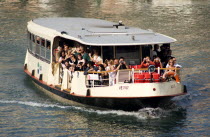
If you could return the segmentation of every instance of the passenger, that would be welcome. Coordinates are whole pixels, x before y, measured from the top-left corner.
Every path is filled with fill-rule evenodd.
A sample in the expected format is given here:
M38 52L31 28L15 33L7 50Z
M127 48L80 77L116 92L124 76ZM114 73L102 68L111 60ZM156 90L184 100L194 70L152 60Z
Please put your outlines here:
M77 65L78 63L76 56L73 54L70 55L70 61L69 59L70 65Z
M157 44L154 45L153 55L153 59L154 59L158 56L160 56L159 45Z
M100 64L98 67L98 71L96 72L100 72L105 71L105 69L103 65L104 64ZM99 76L105 77L104 76L108 74L106 73L99 73Z
M57 48L56 50L55 48L55 58L56 62L59 62L59 58L62 56L60 56L62 51L63 51L62 45L61 47L60 44Z
M98 68L98 72L105 71L104 65L103 64L99 64Z
M121 65L119 69L129 69L129 68L124 59L124 57L120 57L119 60L119 62Z
M94 63L92 61L88 61L90 62L87 62L87 67L85 71L89 72L93 71L97 71L98 69L95 65L94 67Z
M108 78L108 73L106 72L102 73L99 73L99 76L100 84L106 84L107 83L108 85L107 81L106 83L104 83L105 81L103 80ZM98 68L99 68L98 71L99 72L105 71L104 65L102 64L100 64Z
M69 48L68 44L65 43L64 45L64 49L66 56L68 53Z
M163 59L163 55L166 50L166 49L165 45L161 45L163 46L160 46L160 49L159 56L161 60Z
M62 67L65 67L65 56L66 56L64 51L62 51L60 55L59 61L57 62L61 63Z
M168 61L167 59L168 55L167 57L168 53L166 49L161 52L161 57L160 55L161 62L163 66L164 67L165 67Z
M162 44L164 45L166 50L172 50L170 48L170 44Z
M65 64L64 68L69 69L69 67L72 65L70 65L68 60L65 60Z
M162 68L163 68L161 61L159 57L156 57L154 60L155 68L159 68L157 67Z
M176 58L174 57L169 58L172 59L174 62L174 66L178 68L182 68L182 66L176 63ZM169 66L169 64L167 64L166 67L167 69Z
M78 63L75 69L77 71L84 71L84 67L82 62L81 62L79 63Z
M170 57L171 57L172 53L172 50L168 49L170 50L167 50L167 56Z
M91 57L91 53L89 53L90 60L94 62L97 67L98 65L103 63L103 61L101 57L100 58L98 50L94 49L93 51L93 55Z
M71 50L68 50L66 55L66 59L70 58L71 54L72 56Z
M71 65L68 70L68 72L70 76L70 82L72 80L74 72L75 72L75 65Z
M127 69L128 66L126 64L123 57L122 58L121 56L120 61L119 63L119 59L114 59L114 62L113 69L116 71L120 69Z
M105 69L106 72L107 70L108 65L107 62L104 62L103 65Z
M85 64L85 60L83 59L81 54L79 54L81 53L77 54L78 64L81 63L82 63L82 66L86 65Z
M166 73L163 74L162 80L165 81L165 79L169 77L170 76L174 77L177 83L180 83L180 80L178 74L176 72L176 66L175 68L173 59L170 59L168 63L169 64L168 68L170 68L164 72Z
M119 59L114 59L114 68L117 68L119 65Z
M109 60L107 63L108 66L104 69L107 71L114 70L114 65L113 60Z
M71 48L71 53L74 54L75 54L77 50L76 46L75 46Z
M82 56L84 60L85 58L85 61L91 61L89 56L86 52L84 48L84 46L80 45L79 44L76 48L76 52L75 55L78 56L76 55L80 53Z
M119 60L117 59L115 59L113 64L111 59L108 63L108 67L109 66L111 72L107 73L109 74L109 85L111 86L115 84L117 72L119 69L121 65L120 63L119 65Z
M155 63L151 61L149 56L145 57L147 58L144 58L141 64L141 68L147 68L151 65L155 65Z

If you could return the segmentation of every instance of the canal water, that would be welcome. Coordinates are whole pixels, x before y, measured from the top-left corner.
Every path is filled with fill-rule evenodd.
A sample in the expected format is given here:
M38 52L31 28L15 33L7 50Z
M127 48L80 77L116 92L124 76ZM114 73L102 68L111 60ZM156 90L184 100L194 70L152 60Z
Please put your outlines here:
M84 136L155 136L159 137L178 136L210 136L210 38L210 0L0 0L0 136ZM172 46L173 54L177 59L179 64L183 65L182 76L182 81L187 87L189 94L174 98L170 104L163 108L145 108L135 112L130 112L110 110L102 110L85 107L77 107L73 105L65 105L52 99L44 94L30 80L23 71L23 65L27 46L26 31L27 22L32 19L41 17L81 17L98 18L116 22L122 20L125 25L139 27L143 29L149 29L176 38L178 41Z

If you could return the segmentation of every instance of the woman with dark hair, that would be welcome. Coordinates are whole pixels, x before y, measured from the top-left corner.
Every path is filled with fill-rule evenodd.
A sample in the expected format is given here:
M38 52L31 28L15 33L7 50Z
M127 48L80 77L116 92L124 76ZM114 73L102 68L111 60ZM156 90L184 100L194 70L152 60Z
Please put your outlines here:
M85 64L85 59L83 59L82 55L79 53L77 54L78 64L82 63L82 66L86 65Z
M76 56L73 54L70 55L70 59L69 62L70 60L70 65L75 65L75 67L78 63Z
M98 72L103 72L103 73L99 73L98 75L99 75L100 84L108 84L108 81L104 79L108 79L108 73L107 72L103 72L103 71L105 71L105 68L103 64L99 64L99 66L98 66ZM106 81L107 81L107 82ZM105 82L106 82L106 83Z
M81 61L80 63L78 63L75 69L77 71L84 71L84 67Z

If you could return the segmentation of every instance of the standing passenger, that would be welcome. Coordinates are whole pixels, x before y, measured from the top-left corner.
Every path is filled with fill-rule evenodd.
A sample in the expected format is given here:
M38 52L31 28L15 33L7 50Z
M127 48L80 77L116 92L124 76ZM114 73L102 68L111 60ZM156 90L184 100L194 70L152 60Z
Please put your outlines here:
M78 56L76 55L80 53L82 56L84 60L85 58L85 61L90 61L90 57L89 56L86 52L84 48L85 47L81 45L77 45L76 50L76 51L75 55Z
M93 51L93 55L92 57L90 53L89 56L92 62L93 61L97 67L98 65L103 63L103 61L101 57L100 58L98 50L94 49Z

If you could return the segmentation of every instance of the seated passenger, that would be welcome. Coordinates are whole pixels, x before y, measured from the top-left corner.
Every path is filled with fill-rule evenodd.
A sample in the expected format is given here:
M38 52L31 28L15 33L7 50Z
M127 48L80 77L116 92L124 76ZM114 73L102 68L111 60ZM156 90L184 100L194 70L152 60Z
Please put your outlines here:
M181 68L182 66L176 63L176 58L174 57L169 58L172 59L174 62L174 66L178 68ZM167 69L169 66L169 64L167 64L166 67Z
M155 65L155 63L151 61L149 56L145 57L147 58L144 58L141 64L141 68L147 68L151 65Z
M168 68L170 68L164 72L166 73L164 73L162 79L163 77L163 82L167 77L171 76L174 77L177 83L180 83L180 80L178 74L176 72L176 66L175 68L173 59L170 59L168 63L169 64Z

